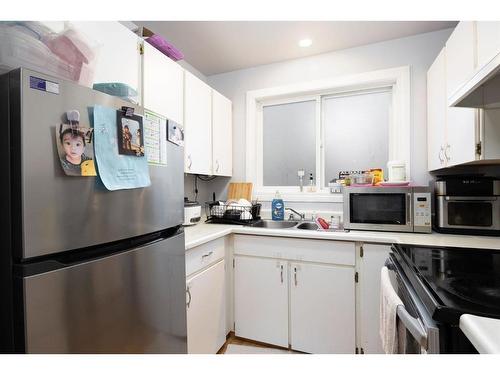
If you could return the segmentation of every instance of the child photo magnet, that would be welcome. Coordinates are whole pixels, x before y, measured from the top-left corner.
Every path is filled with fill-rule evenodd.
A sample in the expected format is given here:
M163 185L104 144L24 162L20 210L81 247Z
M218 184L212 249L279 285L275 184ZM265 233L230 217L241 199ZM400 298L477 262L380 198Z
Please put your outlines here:
M78 125L60 124L56 129L56 139L58 154L62 167L66 175L71 176L96 176L96 172L94 162L94 157L92 141L93 141L93 128Z
M135 115L127 116L118 110L117 132L118 130L118 153L124 155L131 155L140 157L144 156L144 139L142 117Z

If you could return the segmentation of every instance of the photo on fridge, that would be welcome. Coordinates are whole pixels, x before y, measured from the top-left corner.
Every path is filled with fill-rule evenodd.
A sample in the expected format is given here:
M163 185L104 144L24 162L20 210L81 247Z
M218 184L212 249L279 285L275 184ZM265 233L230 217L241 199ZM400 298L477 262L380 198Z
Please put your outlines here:
M142 117L134 115L132 116L126 116L122 113L118 111L118 139L118 153L124 155L131 155L140 157L144 156L144 135L143 130Z
M96 176L96 172L94 163L93 140L93 128L78 125L60 124L56 129L56 140L59 160L66 175L71 176Z

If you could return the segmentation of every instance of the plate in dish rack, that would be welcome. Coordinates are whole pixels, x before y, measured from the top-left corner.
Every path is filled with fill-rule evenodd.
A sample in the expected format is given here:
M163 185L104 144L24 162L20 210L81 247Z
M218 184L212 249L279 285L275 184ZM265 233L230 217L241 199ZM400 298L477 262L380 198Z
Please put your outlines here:
M393 186L397 187L408 186L410 183L410 181L404 181L396 182L386 181L384 182L380 182L379 185L382 186Z

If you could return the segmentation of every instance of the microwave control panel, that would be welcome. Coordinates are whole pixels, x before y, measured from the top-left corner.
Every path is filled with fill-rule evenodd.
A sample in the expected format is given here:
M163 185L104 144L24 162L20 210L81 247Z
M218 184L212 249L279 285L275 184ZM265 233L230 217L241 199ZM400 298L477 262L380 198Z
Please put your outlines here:
M431 192L416 192L413 194L414 200L413 204L414 210L414 227L431 227Z

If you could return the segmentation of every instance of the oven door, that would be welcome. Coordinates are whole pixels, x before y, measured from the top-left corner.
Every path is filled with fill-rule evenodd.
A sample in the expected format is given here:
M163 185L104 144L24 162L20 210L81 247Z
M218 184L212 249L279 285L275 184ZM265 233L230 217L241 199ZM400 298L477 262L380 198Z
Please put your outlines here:
M349 229L393 231L408 232L413 232L412 213L412 194L411 189L404 188L350 187L345 189L344 196L344 228Z
M466 229L477 230L500 231L500 201L499 197L492 196L488 197L471 197L449 196L440 196L437 198L438 216L438 227L446 229Z
M439 329L437 324L430 316L425 307L401 269L395 260L389 258L385 264L389 271L391 280L395 280L394 289L404 304L404 306L399 306L397 311L398 319L406 328L407 348L418 348L408 353L435 354L440 353Z

